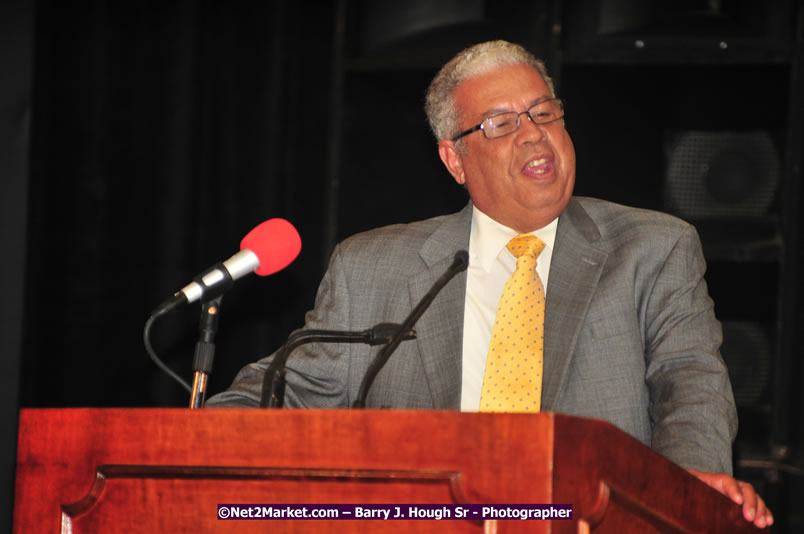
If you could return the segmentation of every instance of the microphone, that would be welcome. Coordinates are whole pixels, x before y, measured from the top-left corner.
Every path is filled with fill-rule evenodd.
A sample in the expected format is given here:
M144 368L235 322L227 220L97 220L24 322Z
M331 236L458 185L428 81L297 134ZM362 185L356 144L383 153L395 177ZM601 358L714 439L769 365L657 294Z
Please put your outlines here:
M216 264L194 278L192 282L159 305L150 315L144 326L143 339L147 354L160 369L191 393L191 407L198 407L199 402L203 404L203 395L206 385L206 374L211 370L214 347L213 340L217 325L217 310L220 298L236 280L252 271L261 276L267 276L285 268L297 257L301 249L301 239L293 225L284 219L274 218L265 221L254 228L242 239L240 251L224 262ZM161 361L151 344L150 335L151 327L156 319L181 304L193 302L202 299L201 339L196 346L196 374L194 386L198 385L202 394L198 397L196 387L192 387L171 369Z
M415 323L423 314L446 284L457 274L467 269L468 265L468 251L460 250L455 255L453 262L447 270L435 283L411 312L394 336L381 350L370 364L364 376L357 396L352 406L354 408L364 408L368 391L378 373L387 362L393 352L401 342L405 332L410 331Z
M152 315L161 315L181 304L194 302L201 299L209 300L223 294L238 279L253 271L260 276L266 276L284 269L297 257L301 249L301 240L298 232L290 222L280 218L274 218L265 221L254 228L241 240L241 250L225 261L214 265L194 278L192 282L177 292L155 309Z
M317 329L299 330L292 333L284 344L276 353L264 374L260 407L280 408L284 405L285 377L285 366L290 353L296 348L304 344L315 342L362 343L374 346L388 343L399 330L401 325L392 323L381 323L367 330L357 332L349 331L338 331ZM412 329L402 333L402 340L415 339L417 334Z

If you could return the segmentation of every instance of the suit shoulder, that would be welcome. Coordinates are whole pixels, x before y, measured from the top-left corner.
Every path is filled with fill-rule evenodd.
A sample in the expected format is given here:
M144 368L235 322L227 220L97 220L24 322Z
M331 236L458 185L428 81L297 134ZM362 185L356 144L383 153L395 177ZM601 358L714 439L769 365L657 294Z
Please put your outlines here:
M369 258L382 258L384 262L391 261L395 258L410 256L412 251L419 250L440 226L456 214L439 216L424 220L401 224L395 224L377 228L355 234L342 241L338 246L340 253L345 256L353 258L357 260Z
M589 216L596 224L604 239L610 239L624 234L629 235L638 234L650 236L662 236L678 238L682 234L695 231L693 226L687 222L670 214L648 209L627 206L604 200L586 197L575 197Z

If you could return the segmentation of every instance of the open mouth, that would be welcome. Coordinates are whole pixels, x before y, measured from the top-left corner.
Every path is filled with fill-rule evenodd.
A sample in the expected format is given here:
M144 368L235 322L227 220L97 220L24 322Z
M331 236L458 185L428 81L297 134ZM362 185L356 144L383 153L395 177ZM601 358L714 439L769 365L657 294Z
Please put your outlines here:
M542 157L544 158L537 159L530 162L526 165L525 170L530 174L542 175L549 171L551 167L547 157Z

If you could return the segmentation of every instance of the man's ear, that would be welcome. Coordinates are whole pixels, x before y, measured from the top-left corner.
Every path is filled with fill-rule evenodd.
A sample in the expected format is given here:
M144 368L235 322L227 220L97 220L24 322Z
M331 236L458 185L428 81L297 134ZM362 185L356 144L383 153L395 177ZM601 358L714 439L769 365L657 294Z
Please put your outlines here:
M465 185L466 180L463 166L462 157L456 148L454 142L450 140L441 140L438 144L439 155L442 161L450 173L458 184Z

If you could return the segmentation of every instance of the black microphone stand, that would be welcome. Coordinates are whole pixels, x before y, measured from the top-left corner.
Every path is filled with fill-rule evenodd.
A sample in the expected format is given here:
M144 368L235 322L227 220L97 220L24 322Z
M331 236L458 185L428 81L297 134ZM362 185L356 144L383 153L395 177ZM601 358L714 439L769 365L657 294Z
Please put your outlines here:
M290 353L296 348L304 344L315 342L359 343L365 343L371 345L379 345L387 343L395 337L399 337L397 345L404 340L415 339L416 335L414 330L409 329L404 332L400 331L400 325L391 323L381 323L368 330L356 332L323 330L319 329L301 330L292 333L274 357L264 375L260 407L280 408L284 405L285 377L285 366Z
M190 404L190 409L197 409L202 407L205 401L208 377L212 370L215 350L214 338L218 328L218 313L222 296L202 302L202 311L199 323L200 334L199 340L196 344L193 364L194 376L191 393Z
M193 365L194 377L189 408L196 409L203 407L206 395L208 377L212 370L215 348L214 340L218 325L218 314L223 294L233 285L234 281L228 271L223 264L219 263L194 278L194 281L204 289L201 304L202 311L199 323L199 340L196 345ZM214 271L220 273L221 278L215 285L209 286L204 280L205 275Z
M194 361L194 382L192 387L161 360L153 348L151 342L151 329L155 320L172 310L180 304L187 302L187 298L182 291L176 293L153 310L145 324L143 335L144 345L150 357L158 367L175 380L191 394L190 409L202 407L205 400L208 373L211 373L214 356L214 338L217 330L218 314L223 294L232 286L234 281L228 271L222 263L218 263L192 279L202 288L202 314L200 320L200 339L196 346ZM212 286L206 284L203 277L213 272L218 273L219 279L215 280Z

